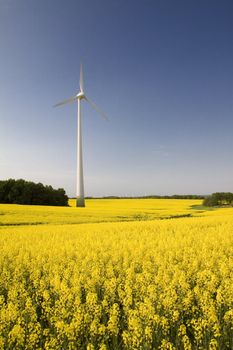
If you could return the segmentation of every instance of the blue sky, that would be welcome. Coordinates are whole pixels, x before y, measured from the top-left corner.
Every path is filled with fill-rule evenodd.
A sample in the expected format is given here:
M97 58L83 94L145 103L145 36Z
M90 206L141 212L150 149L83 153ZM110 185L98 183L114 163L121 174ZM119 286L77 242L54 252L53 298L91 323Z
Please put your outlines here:
M233 4L232 0L76 0L0 0L0 179L21 178L65 188L69 195L75 195L76 170L76 104L53 109L55 103L76 94L79 84L79 64L83 63L86 94L108 114L110 121L106 122L87 105L83 105L83 138L85 189L86 195L100 196L107 195L130 195L192 193L205 194L217 191L233 191Z

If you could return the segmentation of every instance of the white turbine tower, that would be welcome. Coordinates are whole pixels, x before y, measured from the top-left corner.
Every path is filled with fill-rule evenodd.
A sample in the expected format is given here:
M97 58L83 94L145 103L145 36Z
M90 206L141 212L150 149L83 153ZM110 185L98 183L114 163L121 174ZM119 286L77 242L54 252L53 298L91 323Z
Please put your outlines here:
M80 90L77 95L58 103L54 107L63 105L77 101L78 106L77 115L77 176L76 199L76 207L85 207L84 187L83 166L82 143L82 137L81 114L81 100L85 100L102 116L106 119L108 119L104 112L84 94L83 73L82 65L80 65Z

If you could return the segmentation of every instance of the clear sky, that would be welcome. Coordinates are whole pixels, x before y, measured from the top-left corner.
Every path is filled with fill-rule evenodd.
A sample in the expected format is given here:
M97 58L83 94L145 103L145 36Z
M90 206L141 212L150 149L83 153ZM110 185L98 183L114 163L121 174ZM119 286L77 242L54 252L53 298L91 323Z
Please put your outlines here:
M39 0L0 0L0 179L20 178L64 188L69 195L75 195L76 171L76 104L53 108L54 104L75 94L79 86L79 64L83 62L85 93L109 115L108 123L83 102L83 136L85 189L86 195L100 196L110 195L180 194L187 193L206 194L218 191L233 191L233 0Z

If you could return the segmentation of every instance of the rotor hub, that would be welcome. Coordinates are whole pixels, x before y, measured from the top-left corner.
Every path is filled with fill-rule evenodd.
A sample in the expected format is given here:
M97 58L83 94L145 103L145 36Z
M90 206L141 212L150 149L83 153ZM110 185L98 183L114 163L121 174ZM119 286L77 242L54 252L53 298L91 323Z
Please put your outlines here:
M77 98L80 99L80 100L85 98L85 97L84 93L80 91L77 95Z

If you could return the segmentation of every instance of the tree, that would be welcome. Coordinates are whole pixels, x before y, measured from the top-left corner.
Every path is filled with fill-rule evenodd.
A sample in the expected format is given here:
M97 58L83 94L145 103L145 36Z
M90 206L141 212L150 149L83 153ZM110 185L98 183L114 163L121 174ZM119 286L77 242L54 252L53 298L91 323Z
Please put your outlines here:
M57 190L53 189L52 186L45 186L41 183L35 184L37 183L26 181L20 178L19 180L9 179L10 180L0 181L0 203L26 204L41 205L66 206L68 205L68 197L66 194L64 189L60 188Z
M227 192L216 192L205 198L203 202L203 205L211 207L218 206L233 206L233 193Z

